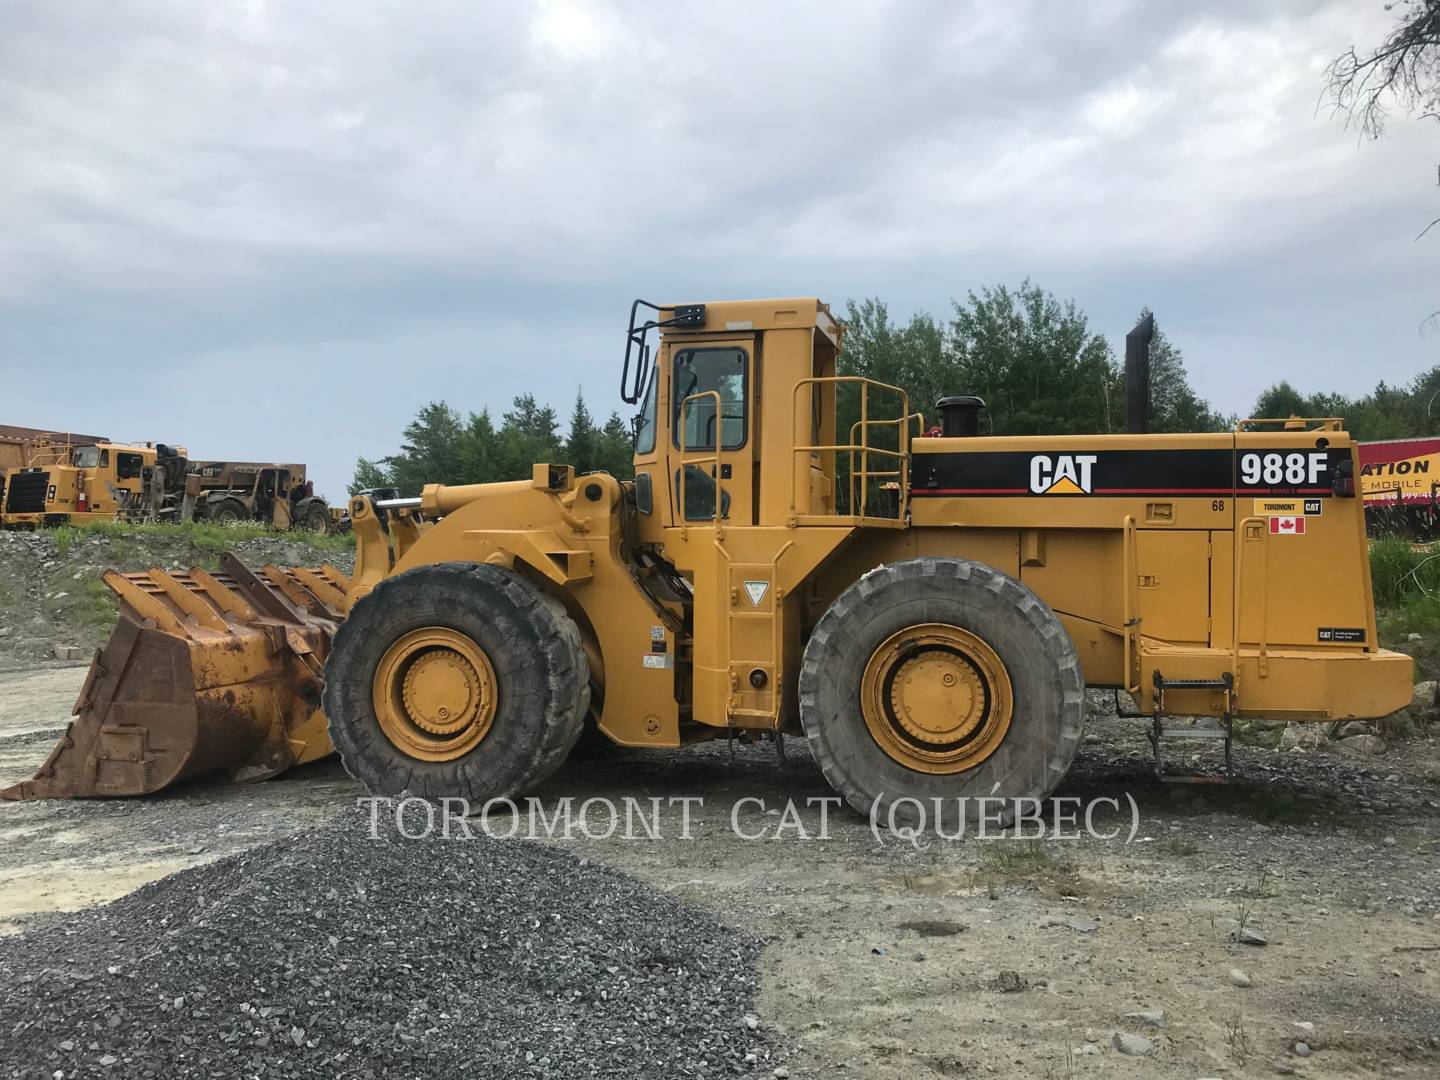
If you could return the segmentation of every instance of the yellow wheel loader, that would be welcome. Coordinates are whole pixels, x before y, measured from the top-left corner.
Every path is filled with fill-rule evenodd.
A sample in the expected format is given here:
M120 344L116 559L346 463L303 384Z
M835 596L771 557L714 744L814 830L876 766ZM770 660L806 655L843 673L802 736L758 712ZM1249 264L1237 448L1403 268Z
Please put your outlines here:
M145 791L219 763L265 775L330 748L371 792L483 801L523 793L557 770L587 728L624 746L677 747L709 738L804 736L829 782L857 809L913 817L917 807L1046 797L1067 772L1082 734L1086 685L1130 692L1159 754L1169 715L1214 716L1228 751L1230 722L1244 716L1321 722L1389 714L1411 700L1411 659L1378 647L1353 444L1337 419L1248 422L1225 434L990 437L978 435L979 398L943 398L939 428L927 428L902 389L836 373L843 329L815 298L632 307L621 396L637 406L633 481L539 464L528 481L426 488L417 499L357 497L349 505L358 558L348 582L332 571L250 572L232 561L223 581L202 574L111 577L125 601L119 640L138 639L130 655L111 641L67 737L38 778L6 793L17 797ZM1129 427L1144 431L1144 378L1130 379Z

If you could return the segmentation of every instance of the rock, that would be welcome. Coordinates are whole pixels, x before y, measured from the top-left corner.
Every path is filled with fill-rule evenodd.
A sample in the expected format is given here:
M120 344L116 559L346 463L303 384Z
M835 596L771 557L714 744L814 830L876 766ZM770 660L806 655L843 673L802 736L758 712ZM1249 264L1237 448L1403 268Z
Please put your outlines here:
M1322 724L1294 722L1287 724L1279 745L1283 749L1314 749L1326 742L1326 734Z
M1068 920L1066 924L1073 930L1082 933L1090 933L1095 932L1098 928L1098 923L1092 918L1085 916L1077 916Z
M995 984L997 989L1003 992L1010 993L1022 991L1028 987L1028 981L1015 970L1001 970L998 975Z
M1241 944L1256 946L1263 946L1267 945L1267 939L1257 930L1245 924L1234 931L1231 936L1233 940Z
M1150 1026L1158 1028L1166 1027L1166 1020L1163 1010L1155 1009L1146 1009L1125 1014L1123 1018L1129 1020L1137 1020Z
M1433 717L1437 707L1437 689L1440 689L1440 683L1434 680L1428 680L1415 684L1412 703L1410 707L1418 716L1422 717L1427 721Z
M1247 988L1252 986L1252 981L1249 975L1239 968L1230 968L1228 975L1229 983L1237 987Z
M1154 1047L1152 1042L1144 1037L1116 1030L1113 1036L1113 1045L1119 1052L1128 1056L1147 1056L1152 1053Z
M1334 736L1335 740L1343 740L1353 736L1368 734L1374 734L1375 730L1368 721L1358 720L1351 720L1341 724L1335 729Z
M60 660L74 660L81 658L81 649L77 646L54 644L52 651L55 659Z
M1380 753L1384 748L1384 742L1378 735L1368 734L1358 734L1343 738L1336 744L1337 748L1344 752L1361 756L1373 756Z
M759 1028L760 1022L758 1016L751 1014L746 1014L743 1019L744 1025L750 1030L755 1030Z
M1295 1054L1300 1057L1308 1057L1311 1053L1311 1047L1303 1041L1295 1042L1294 1049Z
M1099 1055L1101 1051L1098 1045L1093 1042L1087 1042L1080 1047L1075 1053L1086 1056Z
M787 1067L779 1066L772 1071L771 1075L774 1080L788 1080L791 1074Z
M1407 633L1407 641L1411 643L1416 643L1423 640L1423 635L1416 632Z

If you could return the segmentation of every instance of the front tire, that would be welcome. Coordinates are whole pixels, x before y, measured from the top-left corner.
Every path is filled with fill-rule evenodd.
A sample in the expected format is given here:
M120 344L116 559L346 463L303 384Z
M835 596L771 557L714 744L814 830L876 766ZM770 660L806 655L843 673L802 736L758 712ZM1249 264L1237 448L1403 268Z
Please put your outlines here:
M395 796L406 791L429 799L466 798L476 809L487 800L517 796L546 779L565 759L580 734L589 699L589 672L578 629L560 605L512 571L487 564L444 563L417 568L387 579L356 604L336 634L327 663L324 702L332 740L348 772L373 794Z
M292 519L291 528L310 532L322 536L331 530L331 519L328 506L317 497L300 501L296 506Z
M1028 586L984 564L958 558L922 557L877 568L846 589L819 620L805 649L800 676L800 715L810 748L830 784L859 812L895 820L953 825L961 808L966 818L1013 811L1018 799L1044 799L1065 775L1079 745L1084 715L1084 684L1074 644L1055 614ZM981 806L979 798L1005 800Z

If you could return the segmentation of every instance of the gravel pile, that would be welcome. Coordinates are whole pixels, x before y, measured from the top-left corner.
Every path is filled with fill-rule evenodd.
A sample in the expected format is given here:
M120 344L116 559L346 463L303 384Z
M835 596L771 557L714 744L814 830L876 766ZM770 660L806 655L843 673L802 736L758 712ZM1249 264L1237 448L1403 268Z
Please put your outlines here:
M351 812L335 824L157 881L110 905L64 917L41 929L0 942L0 1076L7 1077L406 1077L708 1077L770 1074L773 1045L751 1014L759 943L721 926L711 915L553 847L497 839L412 841L368 838L368 815Z

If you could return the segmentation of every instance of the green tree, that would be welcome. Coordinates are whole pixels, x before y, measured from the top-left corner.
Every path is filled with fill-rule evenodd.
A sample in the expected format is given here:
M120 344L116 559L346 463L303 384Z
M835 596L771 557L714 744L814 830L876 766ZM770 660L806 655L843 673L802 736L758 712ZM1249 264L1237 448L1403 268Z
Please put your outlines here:
M380 463L361 457L357 462L354 476L348 487L349 494L353 496L361 491L390 486L391 482L388 473Z
M885 303L875 298L868 298L860 303L849 301L844 321L845 332L839 366L839 374L861 376L905 389L910 399L910 409L934 417L935 400L946 394L963 392L954 382L958 375L944 348L944 329L927 313L917 313L903 326L892 323ZM846 423L840 428L842 434L849 429Z
M1100 433L1118 430L1123 413L1123 388L1120 370L1104 337L1091 331L1086 318L1073 301L1062 302L1027 279L1015 291L999 286L969 293L965 303L956 302L945 345L954 366L955 392L975 393L985 398L995 434L1043 434Z
M560 462L564 457L558 431L558 419L553 407L540 405L533 394L526 393L514 398L512 409L502 415L502 425L498 434L498 466L497 479L506 480L523 479L530 476L532 465L543 462Z
M1157 321L1150 347L1149 365L1151 409L1150 430L1159 433L1208 432L1231 430L1235 424L1233 418L1219 414L1193 391L1189 383L1181 351L1164 333ZM1147 307L1141 313L1142 320L1150 312Z
M564 460L573 466L577 475L591 471L598 467L598 446L599 434L594 425L593 419L584 401L582 392L577 391L569 425L569 431L564 448Z
M464 481L465 476L459 450L464 426L461 416L443 402L431 402L424 407L405 429L399 453L384 459L384 466L394 485L406 496L415 496L426 483L454 484Z
M599 430L596 440L595 467L621 479L633 478L633 442L631 432L617 411L612 412L603 427Z
M471 413L465 430L461 435L458 452L462 472L466 483L490 483L498 478L497 436L487 408L478 413Z

